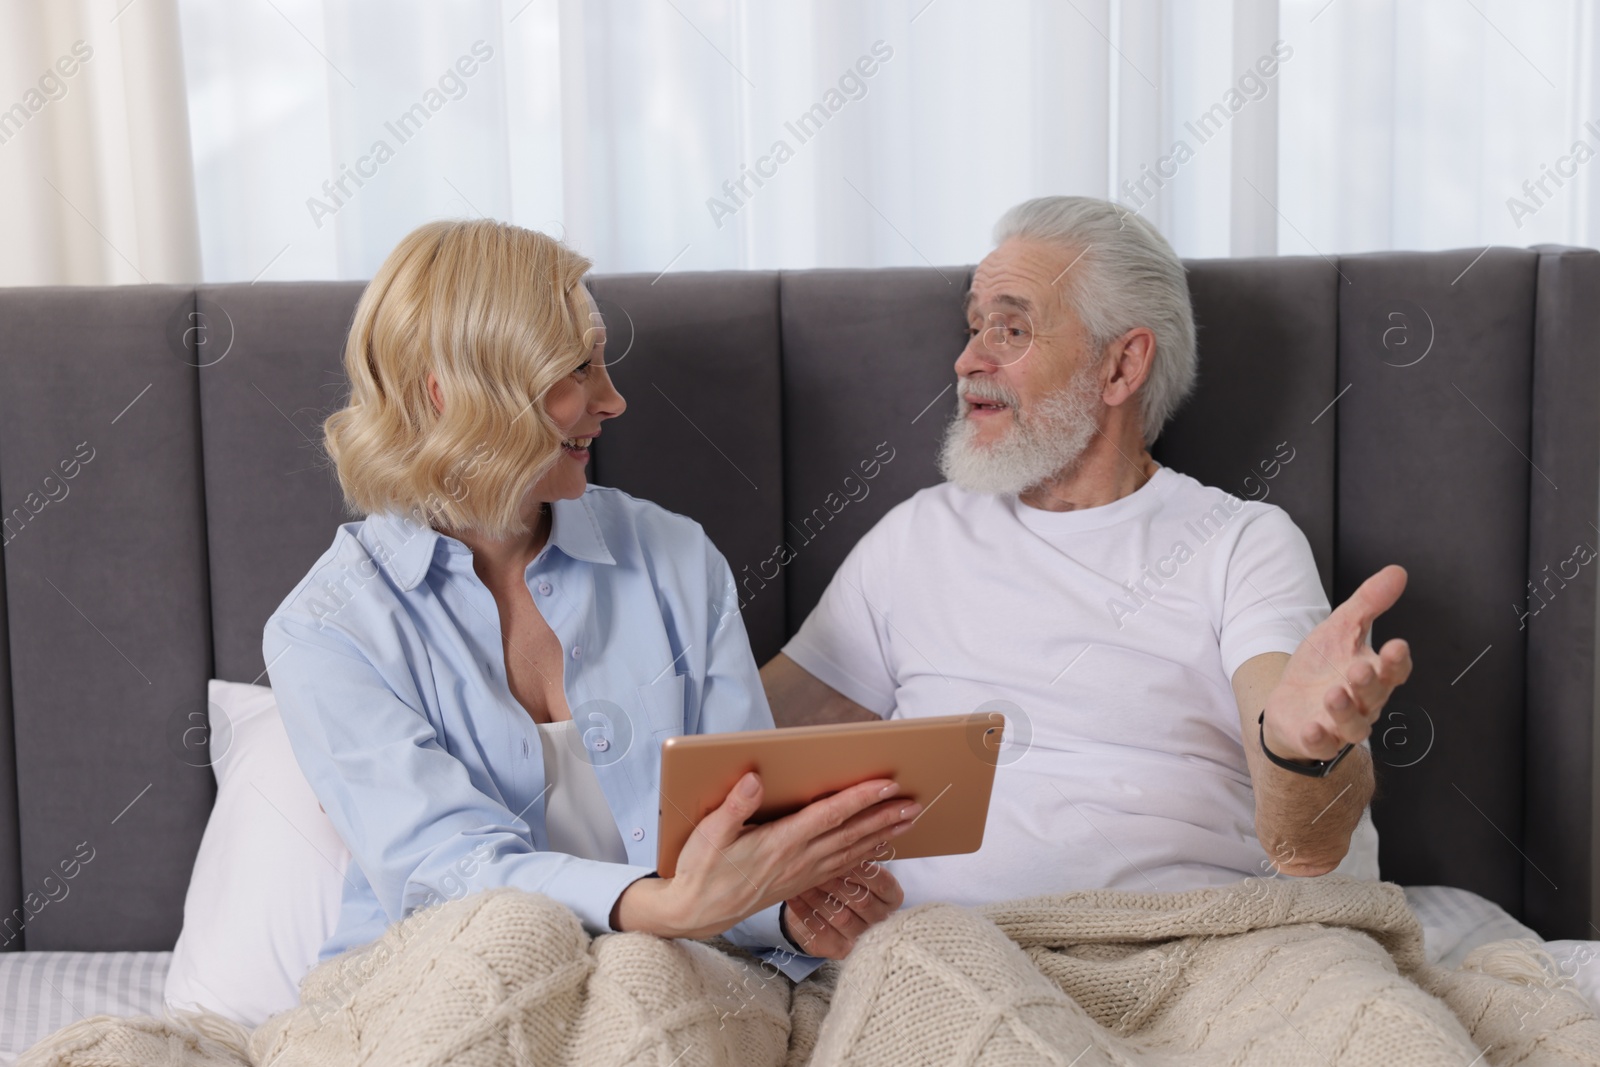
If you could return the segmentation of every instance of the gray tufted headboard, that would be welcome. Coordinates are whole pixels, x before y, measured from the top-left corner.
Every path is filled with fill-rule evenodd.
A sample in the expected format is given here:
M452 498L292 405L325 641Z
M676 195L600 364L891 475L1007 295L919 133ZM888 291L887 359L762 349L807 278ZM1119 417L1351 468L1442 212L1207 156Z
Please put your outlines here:
M1157 444L1158 459L1205 482L1284 506L1307 534L1334 603L1385 562L1405 565L1412 584L1373 636L1409 638L1417 669L1374 732L1382 871L1393 882L1461 885L1493 899L1549 937L1597 937L1595 551L1600 545L1600 253L1550 248L1190 262L1201 349L1201 388ZM199 738L209 677L262 682L261 624L346 520L320 445L320 420L343 401L342 345L360 283L0 290L0 945L0 949L168 949L177 935L189 872L215 790ZM700 519L734 567L760 662L797 627L849 547L891 505L938 479L931 459L948 412L968 268L599 276L592 286L608 319L615 379L630 405L597 448L592 477ZM859 463L891 452L865 497L837 506L842 481ZM86 842L94 857L47 895L43 880ZM773 549L786 539L798 553L774 576Z

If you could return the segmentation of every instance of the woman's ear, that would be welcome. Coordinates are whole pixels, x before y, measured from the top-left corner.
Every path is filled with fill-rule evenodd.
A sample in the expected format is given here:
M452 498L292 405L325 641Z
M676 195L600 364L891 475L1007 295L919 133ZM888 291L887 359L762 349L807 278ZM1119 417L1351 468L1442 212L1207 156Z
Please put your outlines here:
M430 371L427 375L426 381L427 389L437 413L442 413L444 406L444 401L441 387L434 374Z

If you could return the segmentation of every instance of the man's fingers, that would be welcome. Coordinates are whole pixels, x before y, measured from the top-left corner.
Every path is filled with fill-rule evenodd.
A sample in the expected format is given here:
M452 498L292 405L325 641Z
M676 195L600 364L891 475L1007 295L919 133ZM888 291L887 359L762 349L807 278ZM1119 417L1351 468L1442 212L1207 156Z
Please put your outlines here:
M1310 683L1302 692L1307 697L1324 685L1320 710L1314 710L1296 726L1277 726L1290 731L1283 736L1301 751L1326 759L1343 743L1356 743L1370 737L1372 725L1395 689L1409 678L1412 667L1409 646L1403 639L1390 639L1379 651L1371 648L1370 635L1374 618L1393 607L1408 584L1405 568L1392 564L1369 576L1331 616L1302 645L1292 664L1300 669L1297 684ZM1318 657L1314 662L1302 653L1308 648Z
M1408 643L1402 638L1393 638L1385 644L1379 653L1380 673L1389 684L1396 686L1402 684L1408 679L1412 669L1412 663Z
M1348 673L1351 693L1359 706L1358 711L1364 715L1381 706L1394 687L1382 677L1378 656L1374 653L1367 653L1355 662Z
M1336 682L1325 693L1324 706L1328 713L1337 735L1343 735L1357 728L1365 728L1374 716L1370 710L1381 705L1388 693L1373 689L1374 682L1365 685Z
M1395 604L1407 585L1407 572L1397 564L1390 564L1367 578L1337 610L1353 612L1362 629L1363 635L1369 630L1373 620Z
M1397 687L1409 677L1411 667L1408 646L1401 639L1393 639L1385 645L1382 653L1368 652L1353 662L1345 674L1345 682L1331 687L1326 696L1325 706L1346 740L1357 740L1365 737L1370 724Z

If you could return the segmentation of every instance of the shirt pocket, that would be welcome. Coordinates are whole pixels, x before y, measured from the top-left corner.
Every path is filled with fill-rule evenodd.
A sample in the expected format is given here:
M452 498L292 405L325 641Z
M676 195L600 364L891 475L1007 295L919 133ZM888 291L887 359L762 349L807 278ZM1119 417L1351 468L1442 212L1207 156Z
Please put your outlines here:
M684 705L685 677L679 674L670 674L649 684L637 687L638 702L643 714L642 722L653 738L661 738L682 734L684 723Z

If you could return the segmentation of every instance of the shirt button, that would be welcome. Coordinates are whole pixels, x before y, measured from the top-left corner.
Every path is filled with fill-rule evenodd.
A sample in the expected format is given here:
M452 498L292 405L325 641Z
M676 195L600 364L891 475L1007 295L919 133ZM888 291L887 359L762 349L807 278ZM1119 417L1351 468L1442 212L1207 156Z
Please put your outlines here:
M631 834L632 838L636 841L642 841L645 835L642 827L636 827L632 829Z
M593 746L596 751L604 752L609 749L610 743L606 738L602 737L597 739L593 742Z
M538 592L542 595L547 596L551 594L553 586L549 582L545 581L540 583L538 587Z
M581 646L574 645L571 651L571 658L576 659L581 658Z

